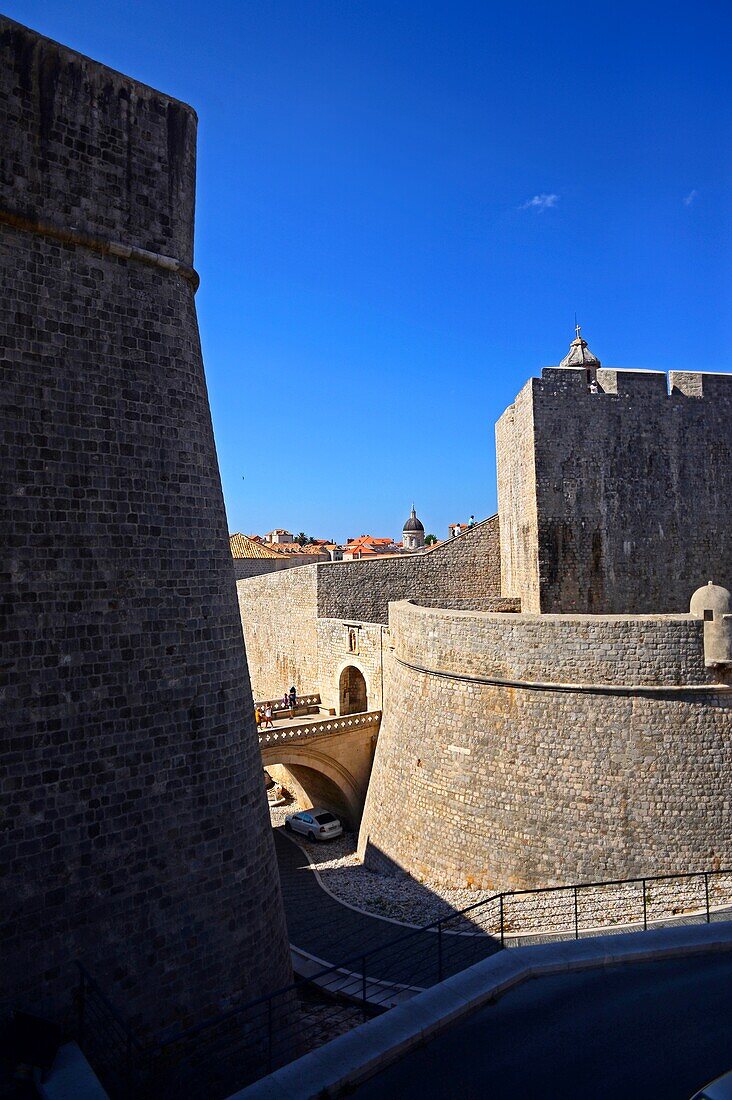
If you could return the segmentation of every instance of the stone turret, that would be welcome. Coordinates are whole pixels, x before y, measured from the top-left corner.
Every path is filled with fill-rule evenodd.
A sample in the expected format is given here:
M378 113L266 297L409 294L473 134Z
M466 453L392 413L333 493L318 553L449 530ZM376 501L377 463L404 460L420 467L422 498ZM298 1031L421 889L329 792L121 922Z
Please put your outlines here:
M695 591L690 601L690 615L704 620L704 647L705 665L710 666L732 666L732 595L730 591L709 581L708 584Z
M588 346L587 341L582 338L580 326L575 325L576 337L571 343L567 354L560 363L559 368L568 369L584 368L587 372L587 381L594 388L596 384L596 375L601 366L601 362L591 351Z
M0 17L0 101L4 107L0 150L0 358L4 360L3 514L8 553L0 584L0 640L4 677L0 793L6 826L0 848L3 877L3 951L0 1010L23 1009L63 1020L76 978L75 959L85 964L116 1008L144 1040L209 1019L224 1007L262 995L289 981L289 954L238 613L231 556L197 327L192 257L197 116L190 107Z

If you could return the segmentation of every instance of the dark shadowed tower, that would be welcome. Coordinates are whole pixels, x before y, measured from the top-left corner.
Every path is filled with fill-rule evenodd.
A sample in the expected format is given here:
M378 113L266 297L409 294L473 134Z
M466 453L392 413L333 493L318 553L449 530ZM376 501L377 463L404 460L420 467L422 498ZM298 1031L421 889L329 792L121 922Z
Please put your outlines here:
M196 117L191 108L0 18L0 364L2 368L2 575L0 637L3 813L2 1006L61 1013L68 1000L75 958L84 961L122 1013L153 1037L166 1025L201 1021L220 1008L286 983L289 973L285 928L267 810L194 305L193 243Z

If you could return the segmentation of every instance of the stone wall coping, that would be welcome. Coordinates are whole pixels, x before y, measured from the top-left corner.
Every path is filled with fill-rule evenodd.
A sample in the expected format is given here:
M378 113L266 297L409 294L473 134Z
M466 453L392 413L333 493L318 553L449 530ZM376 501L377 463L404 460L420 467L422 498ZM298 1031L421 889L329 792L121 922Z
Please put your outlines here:
M703 621L689 614L670 613L612 614L580 614L536 613L454 609L421 604L417 598L390 602L390 608L408 606L422 614L467 618L487 619L502 623L556 625L575 622L589 625L605 622L613 623L634 622L683 622L698 623L700 630L703 629Z
M85 54L53 39L3 14L2 22L10 30L23 33L45 47L51 49L70 61L81 61L103 72L105 76L113 76L129 87L156 96L164 103L170 103L180 107L198 121L197 111L190 104L139 80Z

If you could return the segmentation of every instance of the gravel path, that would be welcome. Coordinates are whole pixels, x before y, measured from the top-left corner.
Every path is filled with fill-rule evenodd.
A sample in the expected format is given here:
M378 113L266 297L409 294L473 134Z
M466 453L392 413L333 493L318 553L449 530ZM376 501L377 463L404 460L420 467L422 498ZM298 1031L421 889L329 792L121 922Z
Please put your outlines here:
M357 834L346 830L341 837L324 843L310 842L301 836L297 838L312 859L324 885L337 899L374 915L422 927L494 896L495 892L424 885L407 874L375 872L363 866L356 855ZM506 931L522 938L526 934L531 942L539 942L552 932L573 933L575 916L571 891L519 896L515 902L506 899L504 910ZM638 882L625 885L582 889L577 916L580 933L627 924L635 925L643 920L643 898ZM648 884L646 895L649 921L662 920L670 924L687 922L685 914L698 913L704 909L704 885L701 876L687 882L677 880ZM449 923L452 931L478 930L495 934L498 930L498 906L494 903ZM710 903L713 910L711 920L729 919L732 896L732 874L713 877L710 883ZM284 825L285 817L296 808L291 804L270 810L273 825Z
M356 855L357 835L345 829L342 837L326 842L310 842L304 837L298 835L297 840L309 854L324 884L340 900L376 915L422 926L493 895L491 891L426 887L408 875L377 873L363 866ZM283 825L287 815L293 813L297 807L292 804L269 809L273 826Z

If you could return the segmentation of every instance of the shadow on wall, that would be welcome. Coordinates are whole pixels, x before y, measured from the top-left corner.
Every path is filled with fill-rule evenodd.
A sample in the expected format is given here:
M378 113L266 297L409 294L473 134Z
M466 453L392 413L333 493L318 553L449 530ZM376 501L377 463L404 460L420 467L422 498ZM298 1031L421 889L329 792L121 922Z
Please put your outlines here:
M452 905L393 864L390 873L375 872L346 861L353 852L356 837L352 833L325 844L310 842L298 835L294 843L279 826L274 831L287 921L291 945L328 964L348 967L356 961L369 980L424 988L500 950L500 940L493 928L499 905L489 903L478 911L477 920L459 913L468 902ZM390 1001L396 991L392 988L376 992ZM313 861L322 885L312 873L308 857ZM442 925L441 934L433 925L438 919Z
M340 818L344 826L357 831L359 822L354 820L352 810L342 789L329 777L314 768L290 761L286 764L267 765L266 770L276 782L281 784L293 798L293 811L298 808L321 807L330 811Z

